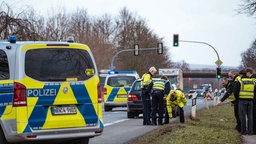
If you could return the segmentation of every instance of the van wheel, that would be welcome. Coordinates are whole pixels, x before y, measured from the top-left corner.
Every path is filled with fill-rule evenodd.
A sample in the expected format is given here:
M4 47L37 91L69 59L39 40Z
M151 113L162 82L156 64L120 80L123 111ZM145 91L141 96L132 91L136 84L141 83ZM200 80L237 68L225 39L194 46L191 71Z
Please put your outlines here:
M127 112L127 117L130 118L134 118L134 113L132 112Z
M106 106L104 106L104 110L105 112L112 111L112 107Z
M9 144L6 139L3 132L2 128L0 128L0 144Z

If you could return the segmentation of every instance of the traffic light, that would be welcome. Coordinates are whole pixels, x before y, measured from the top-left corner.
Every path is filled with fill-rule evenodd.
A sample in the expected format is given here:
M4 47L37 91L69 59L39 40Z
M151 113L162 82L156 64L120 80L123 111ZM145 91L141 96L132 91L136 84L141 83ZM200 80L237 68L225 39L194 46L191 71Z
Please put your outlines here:
M219 80L221 77L221 68L218 67L216 70L216 76Z
M173 45L174 47L178 47L179 45L179 35L178 34L174 34L173 37Z
M136 44L134 46L134 56L138 56L139 54L139 46L140 45Z
M157 49L158 47L157 52L159 54L163 54L163 43L157 43Z

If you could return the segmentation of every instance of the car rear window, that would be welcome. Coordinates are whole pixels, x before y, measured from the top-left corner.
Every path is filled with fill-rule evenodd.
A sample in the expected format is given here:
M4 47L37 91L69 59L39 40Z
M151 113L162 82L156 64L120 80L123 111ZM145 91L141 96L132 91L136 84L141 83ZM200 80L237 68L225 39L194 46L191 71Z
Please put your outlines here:
M115 76L113 77L109 77L107 83L107 85L109 85L113 87L123 87L121 86L127 87L131 87L133 83L136 79L134 76Z
M37 49L29 50L26 52L25 59L25 71L26 75L34 79L42 81L66 81L67 79L82 80L86 80L93 76L95 71L95 68L92 60L90 54L85 50L79 49L57 48L59 49L50 48L46 48L44 49ZM90 71L89 73L87 72Z
M132 89L130 90L135 91L142 89L141 88L141 84L140 86L141 81L136 81L133 85Z
M0 50L0 80L4 80L9 79L9 68L8 61L6 53L2 50Z

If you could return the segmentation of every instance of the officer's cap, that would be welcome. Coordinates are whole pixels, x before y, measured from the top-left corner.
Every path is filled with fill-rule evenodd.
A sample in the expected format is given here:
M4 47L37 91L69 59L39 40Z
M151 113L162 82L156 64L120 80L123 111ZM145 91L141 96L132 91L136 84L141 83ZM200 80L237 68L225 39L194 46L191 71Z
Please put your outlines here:
M155 67L153 65L151 68L150 66L149 72L156 72L157 71Z

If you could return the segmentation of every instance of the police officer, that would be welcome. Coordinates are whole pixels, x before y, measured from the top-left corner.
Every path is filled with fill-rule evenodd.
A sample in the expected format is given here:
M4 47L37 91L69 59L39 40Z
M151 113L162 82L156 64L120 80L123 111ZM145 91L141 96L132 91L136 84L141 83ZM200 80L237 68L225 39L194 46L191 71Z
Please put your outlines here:
M148 89L152 91L152 123L153 125L157 125L156 120L156 114L158 114L158 125L163 125L163 121L164 103L164 93L167 88L168 90L168 85L166 88L166 79L165 81L164 77L160 77L162 78L157 80L152 81L148 87ZM169 86L169 91L170 89L170 84Z
M141 93L143 108L143 125L151 125L150 116L151 106L150 97L149 93L148 86L151 82L152 78L152 76L156 74L157 71L155 67L150 67L149 71L142 76L141 84L141 88L142 92Z
M239 114L239 106L237 98L236 101L234 103L234 112L237 122L236 130L237 129L240 133L241 131L241 124ZM233 92L234 90L235 85L238 85L237 87L239 87L239 82L241 80L241 76L235 72L233 71L229 71L228 75L230 79L231 78L233 82Z
M180 123L185 123L185 119L183 107L185 106L187 102L186 98L183 93L180 89L176 89L178 90L171 90L166 99L167 104L167 108L168 112L170 118L172 118L172 108L176 106L178 106L180 117Z
M246 72L244 68L243 70L240 71L239 74L241 77L241 78L238 83L235 83L234 88L234 95L235 97L238 101L239 116L241 124L241 134L253 134L253 101L255 93L255 86L254 81L250 78L246 76ZM247 121L246 119L247 116Z
M167 109L167 105L166 100L167 97L170 92L171 88L171 84L167 76L163 75L161 78L161 79L165 79L166 80L165 84L164 97L164 124L168 124L169 122L169 117Z
M220 101L221 102L223 102L228 98L230 102L234 105L234 113L236 120L236 129L240 132L241 130L240 121L238 113L238 106L237 102L238 103L235 97L234 96L233 90L234 88L234 84L233 80L229 80L225 77L223 77L222 80L222 85L225 87L226 91L226 92Z
M253 129L255 135L256 133L256 96L254 96L253 109ZM255 85L256 83L256 76L253 72L253 69L251 68L246 68L246 75L253 80L254 80Z

